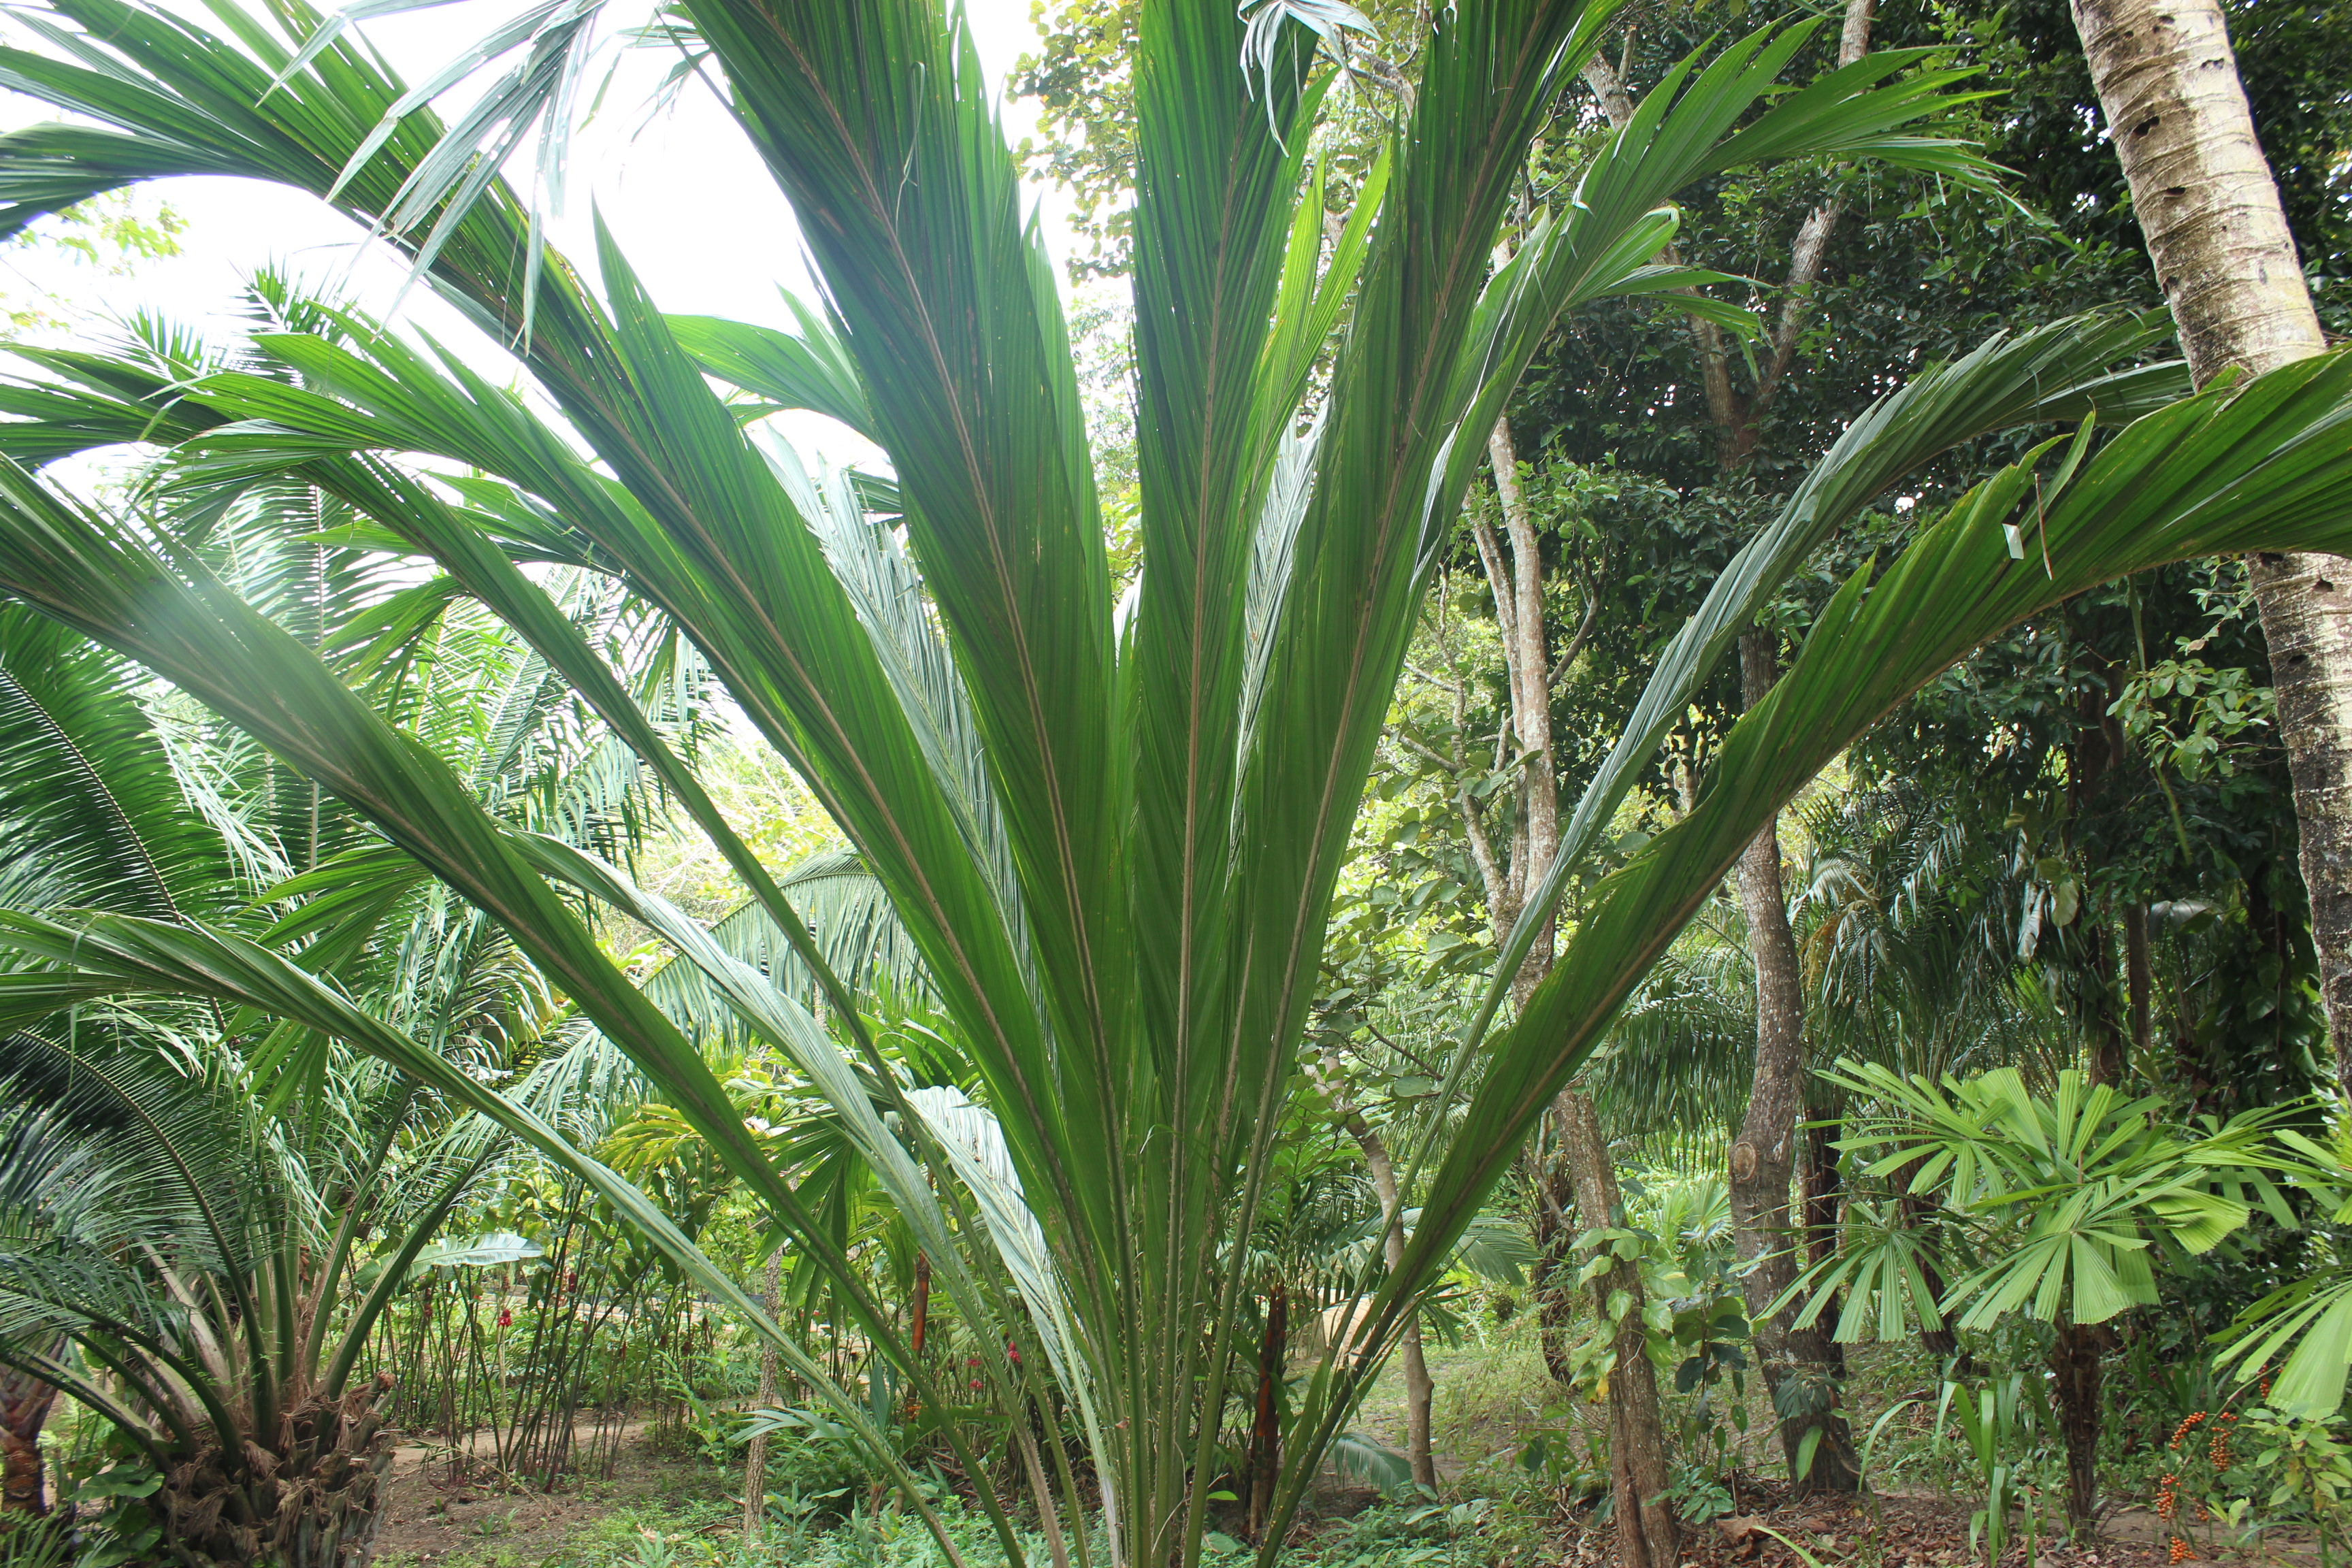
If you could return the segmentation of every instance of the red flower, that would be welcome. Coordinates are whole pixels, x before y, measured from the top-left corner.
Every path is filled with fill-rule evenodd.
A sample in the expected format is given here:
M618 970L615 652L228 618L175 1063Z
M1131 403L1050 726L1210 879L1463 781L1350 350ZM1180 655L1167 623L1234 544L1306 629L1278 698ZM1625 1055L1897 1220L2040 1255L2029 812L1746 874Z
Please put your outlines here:
M510 1327L513 1321L513 1316L510 1309L501 1308L498 1319L498 1328L504 1329Z

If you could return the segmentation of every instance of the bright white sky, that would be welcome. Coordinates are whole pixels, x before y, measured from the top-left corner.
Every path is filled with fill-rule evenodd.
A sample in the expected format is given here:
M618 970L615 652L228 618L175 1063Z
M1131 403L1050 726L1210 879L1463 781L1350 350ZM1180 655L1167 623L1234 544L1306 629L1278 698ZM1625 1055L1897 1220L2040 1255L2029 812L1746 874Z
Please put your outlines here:
M780 194L707 88L689 89L672 110L650 118L646 105L669 60L651 50L629 50L600 114L576 138L564 211L550 222L553 244L584 263L593 258L592 213L600 208L656 301L668 312L715 314L784 326L792 322L776 289L814 296L792 215ZM362 307L387 313L405 274L385 247L312 198L276 186L223 177L160 182L147 187L142 209L163 200L185 221L180 258L140 264L129 277L107 277L57 252L20 249L0 256L0 297L48 293L96 316L150 310L195 326L234 311L242 279L269 261L323 283L346 277ZM463 0L459 3L369 22L361 28L405 79L417 80L517 8L513 0ZM967 0L989 84L999 90L1010 66L1037 41L1028 0ZM503 381L499 353L422 286L408 293L397 316L466 351ZM814 417L790 435L837 462L864 459L863 443ZM0 126L49 117L45 105L0 94ZM1034 128L1034 105L1014 102L1005 113L1008 138L1016 143ZM1040 190L1050 244L1062 254L1061 203ZM528 147L514 166L519 180L528 177Z

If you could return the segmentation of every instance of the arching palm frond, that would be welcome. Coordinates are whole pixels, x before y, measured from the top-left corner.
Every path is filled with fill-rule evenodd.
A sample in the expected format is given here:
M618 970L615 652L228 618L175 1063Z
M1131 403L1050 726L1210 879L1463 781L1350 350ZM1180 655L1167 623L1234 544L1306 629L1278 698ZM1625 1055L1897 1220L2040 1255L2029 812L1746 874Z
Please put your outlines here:
M895 913L886 889L854 850L814 855L779 875L777 881L806 921L824 964L855 993L920 1002L929 994L920 956ZM710 925L709 936L727 954L767 976L772 985L814 1009L823 996L816 977L782 933L762 904L748 900ZM738 1030L740 1017L707 974L688 960L672 956L646 976L642 989L681 1026L698 1037L719 1037Z
M179 776L137 688L142 678L119 657L16 606L0 607L0 900L19 908L86 906L166 920L216 917L239 900L239 879L216 832L189 811Z
M1756 1030L1752 963L1743 946L1693 929L1654 966L1613 1022L1606 1046L1596 1052L1580 1079L1613 1136L1635 1138L1707 1126L1736 1126L1752 1079Z

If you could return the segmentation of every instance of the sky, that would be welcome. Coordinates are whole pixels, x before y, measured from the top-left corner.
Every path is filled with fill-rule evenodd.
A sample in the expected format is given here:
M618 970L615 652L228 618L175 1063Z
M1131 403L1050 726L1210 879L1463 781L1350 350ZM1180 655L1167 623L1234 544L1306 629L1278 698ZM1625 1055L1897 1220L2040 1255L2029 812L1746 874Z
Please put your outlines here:
M777 288L814 296L789 206L707 87L688 89L667 111L652 112L647 105L668 60L651 50L629 50L598 114L576 135L564 210L549 220L551 242L578 259L593 257L593 215L600 210L658 306L670 312L712 314L784 326L793 321ZM55 250L18 247L0 256L0 292L12 304L43 292L95 315L147 310L192 325L220 323L235 310L243 279L271 262L319 284L340 283L367 310L423 328L506 380L502 355L422 286L402 294L405 269L386 247L313 198L278 186L222 177L157 182L142 190L142 210L164 202L184 221L178 258L140 262L127 276L109 276ZM514 0L456 0L456 4L371 20L358 26L405 79L417 80L519 8ZM966 0L991 90L1037 38L1027 0ZM869 456L848 433L812 417L788 434L836 463ZM10 94L0 100L0 127L53 117L46 106ZM1034 128L1034 106L1016 101L1005 110L1006 135L1015 144ZM1055 193L1038 191L1050 247L1066 235ZM516 174L527 177L529 149L517 158Z

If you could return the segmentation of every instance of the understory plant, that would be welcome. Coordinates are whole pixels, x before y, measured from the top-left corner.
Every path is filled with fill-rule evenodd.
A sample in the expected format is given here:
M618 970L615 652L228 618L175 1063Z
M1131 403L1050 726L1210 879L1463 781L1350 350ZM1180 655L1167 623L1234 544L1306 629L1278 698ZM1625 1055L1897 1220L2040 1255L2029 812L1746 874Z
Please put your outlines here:
M1931 1083L1847 1058L1822 1075L1851 1098L1843 1150L1872 1181L1893 1180L1905 1195L1933 1200L1916 1221L1896 1205L1849 1230L1844 1246L1801 1274L1786 1293L1810 1322L1843 1297L1834 1334L1849 1342L1872 1328L1885 1341L1919 1329L1983 1330L2014 1320L2049 1332L2050 1399L2067 1458L2067 1515L2078 1531L2095 1521L2108 1322L2134 1308L2158 1303L2157 1270L2168 1258L2209 1253L2246 1225L2257 1202L2290 1226L2294 1215L2270 1173L2279 1163L2273 1134L2288 1110L2271 1109L2182 1126L2158 1097L2131 1097L2068 1068L2040 1092L2013 1067ZM1996 1467L2016 1399L1972 1414L1971 1440L1982 1466Z
M380 1404L390 1380L354 1375L356 1360L389 1296L388 1280L346 1311L336 1303L364 1203L332 1209L334 1184L373 1182L385 1152L408 1096L369 1063L380 1102L357 1106L356 1127L377 1130L343 1161L313 1171L278 1142L241 1087L217 1068L175 1068L152 1042L96 1022L64 1042L18 1029L0 1045L0 1358L63 1391L112 1427L143 1462L156 1552L190 1565L277 1561L296 1568L342 1568L366 1561L393 1450ZM415 1215L384 1260L393 1279L439 1224L446 1204Z

